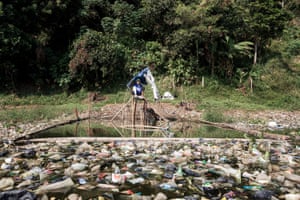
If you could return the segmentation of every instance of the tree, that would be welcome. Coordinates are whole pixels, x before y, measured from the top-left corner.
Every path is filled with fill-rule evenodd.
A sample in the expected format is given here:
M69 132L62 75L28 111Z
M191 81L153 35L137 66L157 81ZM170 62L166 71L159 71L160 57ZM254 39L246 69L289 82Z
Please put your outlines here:
M174 12L173 10L175 6L176 8L177 2L173 0L142 0L140 4L141 6L139 9L142 15L141 20L142 20L142 24L145 31L143 37L144 38L149 41L153 41L155 40L161 43L165 42L165 38L174 30L173 24Z
M223 41L223 45L225 49L224 49L217 54L222 58L221 65L223 73L225 73L225 77L229 78L230 81L234 75L234 74L238 67L237 66L234 62L237 58L246 56L247 57L252 57L253 43L249 41L244 41L236 43L233 39L228 36L225 36L225 38Z
M21 0L19 1L2 1L2 13L0 16L0 25L1 49L0 56L2 61L0 80L3 80L5 84L14 82L13 85L20 83L19 85L24 85L24 83L37 85L39 88L43 85L52 83L51 80L56 79L58 74L52 74L51 71L58 71L51 68L62 68L65 66L58 66L60 59L64 59L63 56L68 49L69 43L73 40L74 36L79 29L76 18L77 11L80 4L78 0L70 1L72 0L59 1L37 0L29 2ZM9 76L11 80L7 80Z
M17 21L20 17L16 14L23 15L20 9L24 7L24 2L20 1L20 2L5 3L1 2L0 27L0 61L1 59L0 68L0 83L2 87L11 89L16 90L18 80L24 80L27 74L21 72L25 72L32 67L32 60L29 60L34 57L34 53L33 49L34 45L33 38L23 30L27 26L24 24L22 24L23 20ZM25 9L23 13L27 14Z
M80 25L85 27L86 28L101 31L103 30L100 23L103 18L106 17L110 16L112 12L112 5L111 1L107 0L80 0L82 6L79 11L79 15Z
M110 81L115 82L119 80L124 75L125 55L125 47L114 40L113 36L104 34L93 30L88 30L80 36L76 41L75 39L70 55L71 59L69 65L71 74L73 79L77 82L83 87L89 89L94 89L98 87L102 87Z
M249 40L253 41L254 45L254 51L253 64L257 63L259 49L263 50L268 42L272 39L276 38L282 35L285 26L289 21L291 19L291 15L286 10L281 8L280 4L275 0L254 0L247 3L243 5L245 11L244 20L246 24L245 31Z
M141 21L142 21L142 16L140 10L134 7L134 5L128 3L123 1L116 1L112 6L112 15L107 17L103 18L101 22L103 28L104 27L104 32L110 33L115 35L117 40L121 43L129 47L130 48L135 47L140 45L139 41L144 30L143 29Z

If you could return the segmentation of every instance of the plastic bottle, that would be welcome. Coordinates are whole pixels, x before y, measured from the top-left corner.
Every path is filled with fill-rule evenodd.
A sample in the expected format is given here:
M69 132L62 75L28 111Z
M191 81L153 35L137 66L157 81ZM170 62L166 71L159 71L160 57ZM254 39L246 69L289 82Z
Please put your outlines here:
M160 188L164 190L172 191L176 189L176 186L172 184L168 183L162 183L161 185L160 183Z
M121 177L120 170L118 166L116 166L115 169L114 173L112 173L112 182L115 183L121 183L121 179L123 179Z
M180 177L183 176L183 173L181 165L179 165L177 172L176 171L175 175Z
M243 186L243 189L248 190L258 190L262 189L262 186L256 185L247 185Z

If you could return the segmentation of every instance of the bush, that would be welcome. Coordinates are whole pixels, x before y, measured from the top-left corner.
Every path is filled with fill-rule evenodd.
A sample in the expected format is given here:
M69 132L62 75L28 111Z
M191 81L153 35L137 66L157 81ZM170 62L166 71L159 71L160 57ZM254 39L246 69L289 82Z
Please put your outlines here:
M204 117L203 118L208 121L213 122L223 122L225 121L225 117L224 116L220 111L216 110L209 110L204 113Z

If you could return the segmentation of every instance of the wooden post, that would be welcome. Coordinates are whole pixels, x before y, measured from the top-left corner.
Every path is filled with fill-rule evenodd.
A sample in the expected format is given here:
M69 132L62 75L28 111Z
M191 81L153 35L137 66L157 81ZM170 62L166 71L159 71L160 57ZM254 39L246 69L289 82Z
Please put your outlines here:
M89 98L87 99L89 99L88 112L88 136L91 136L91 124L90 120L91 112L91 99L92 97L91 96L93 95L89 94Z
M252 95L253 92L253 81L252 77L248 78L250 79L250 91Z
M78 130L79 122L76 123L74 134L75 133L74 135L77 137L78 137Z
M132 137L133 137L137 136L135 134L135 121L136 111L137 101L134 97L133 99L132 112L132 128L133 126L132 133Z
M145 128L143 128L144 122L143 124L144 120L143 114L144 110L142 110L144 109L140 110L140 121L142 128L140 130L140 136L142 136L143 132L142 130Z
M204 76L202 76L202 80L201 84L202 88L204 88L204 84L205 86L204 81Z
M147 125L148 125L147 122L146 116L147 108L147 103L146 99L144 99L143 112L143 122L144 126Z
M81 119L79 117L77 106L75 109L75 114L76 120L77 120Z

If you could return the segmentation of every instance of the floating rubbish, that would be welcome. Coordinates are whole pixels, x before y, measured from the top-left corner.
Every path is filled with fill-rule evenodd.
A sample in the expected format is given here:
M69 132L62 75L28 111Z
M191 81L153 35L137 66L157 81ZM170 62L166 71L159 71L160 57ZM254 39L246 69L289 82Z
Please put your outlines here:
M158 193L155 197L154 200L166 200L169 198L163 193L162 192Z
M167 190L172 191L177 189L177 185L173 183L163 183L159 185L160 188L164 190Z
M272 198L273 192L268 190L258 190L260 191L256 191L253 196L254 199L257 200L271 200Z
M300 200L300 193L298 194L285 194L284 196L285 200Z
M176 171L175 175L178 177L182 177L183 175L183 173L181 165L178 167L177 173Z
M7 200L36 200L37 198L35 194L31 192L24 190L10 190L12 191L1 192L0 195L0 199Z
M79 178L78 181L80 185L86 184L88 182L83 178Z
M39 176L42 171L43 170L39 167L35 167L31 169L32 170L27 171L20 175L21 178L25 180L28 179L33 179L35 177Z
M284 172L284 174L282 175L284 175L286 179L293 181L299 184L300 184L300 176L295 174L287 173L289 172Z
M3 170L7 170L12 168L12 166L8 164L4 163L1 164L1 169Z
M236 195L235 192L231 191L230 191L226 193L222 196L225 197L225 200L228 199L235 199L233 198L237 196Z
M112 173L112 183L123 184L125 181L125 176L121 174L120 170L118 166L116 166L115 169L114 173Z
M5 190L9 190L13 188L14 184L14 180L11 178L2 178L0 181L0 190L4 191Z
M75 163L71 165L71 169L73 169L75 171L80 171L84 170L87 166L87 164L81 163Z
M9 151L7 150L2 151L0 153L0 157L3 157L9 154Z
M24 151L21 155L22 158L35 158L36 156L36 151L33 149L28 149Z
M109 184L99 184L96 186L100 189L98 190L106 191L110 191L119 192L119 187L115 185Z
M6 162L4 163L11 164L12 163L14 159L11 157L7 158L6 157L4 161Z
M188 168L183 168L183 171L186 175L196 177L201 177L201 173L198 172L200 171L190 169Z
M22 182L15 187L20 188L32 185L32 181L30 180L26 180Z
M263 173L260 173L256 176L255 181L256 182L259 184L264 185L266 185L270 183L271 181L271 176L268 176L265 172L261 172Z
M241 187L244 189L247 190L258 190L262 189L262 186L256 185L246 185Z
M256 140L253 145L251 141L229 140L215 140L201 139L201 142L195 141L140 141L124 140L111 142L67 143L40 143L28 144L23 148L36 151L34 158L20 156L26 151L17 146L11 145L8 150L10 153L0 159L1 168L0 173L0 191L5 191L17 189L34 191L40 200L41 195L46 195L48 199L63 199L75 196L70 194L79 194L82 199L149 199L183 199L187 200L210 199L232 200L237 199L271 199L290 200L299 199L299 166L300 162L299 155L300 149L284 141L264 141ZM131 193L125 193L130 189Z
M82 200L82 197L78 194L73 193L69 195L68 196L67 200Z
M216 197L218 197L220 194L219 190L216 188L214 188L214 187L211 183L207 182L202 185L202 189L207 197L211 198Z
M54 183L47 185L43 185L38 188L36 192L36 194L42 194L52 192L65 192L71 189L74 185L74 183L71 178L68 178L64 180L59 182Z
M129 183L134 184L142 183L146 180L144 178L140 177L137 178L128 180Z

